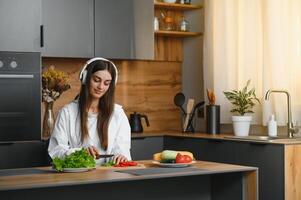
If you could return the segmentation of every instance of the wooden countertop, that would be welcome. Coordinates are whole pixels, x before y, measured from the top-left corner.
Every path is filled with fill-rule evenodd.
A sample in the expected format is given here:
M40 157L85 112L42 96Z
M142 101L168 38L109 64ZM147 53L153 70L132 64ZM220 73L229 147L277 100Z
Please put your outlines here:
M211 139L218 140L237 141L243 142L262 143L270 144L287 145L292 145L301 144L301 139L299 140L285 139L279 139L270 141L258 140L254 140L250 141L237 139L229 138L225 138L228 136L232 136L228 134L217 134L197 133L185 133L174 131L162 131L162 132L142 133L132 133L132 138L140 138L151 137L170 136L178 137L191 138L198 138Z
M198 161L190 167L200 169L200 170L188 172L181 172L161 174L143 175L139 175L139 176L126 173L114 172L117 170L128 170L132 168L117 169L115 168L109 168L99 167L93 170L87 172L77 173L59 173L54 171L49 167L26 168L20 169L16 169L0 170L0 191L24 189L36 188L40 188L60 186L66 186L83 184L87 184L111 182L117 182L137 180L146 179L153 179L167 177L175 177L191 175L200 175L224 173L237 172L257 172L257 168L253 167L235 165L203 161ZM154 168L158 165L153 164L149 161L139 161L143 168ZM41 173L26 173L26 169L35 170ZM15 170L17 173L19 170L19 174L9 174L10 170Z

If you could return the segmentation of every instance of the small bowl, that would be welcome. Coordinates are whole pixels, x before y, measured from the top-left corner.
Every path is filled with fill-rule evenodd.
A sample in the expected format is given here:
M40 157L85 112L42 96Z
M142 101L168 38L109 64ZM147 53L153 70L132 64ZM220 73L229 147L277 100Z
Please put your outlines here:
M178 0L163 0L164 3L174 3Z

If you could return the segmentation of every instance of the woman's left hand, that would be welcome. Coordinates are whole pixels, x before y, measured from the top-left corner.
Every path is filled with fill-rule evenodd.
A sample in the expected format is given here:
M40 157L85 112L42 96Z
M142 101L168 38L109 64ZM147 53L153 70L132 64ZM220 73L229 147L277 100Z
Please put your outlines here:
M112 161L116 164L119 164L121 162L125 162L129 160L124 156L120 154L116 154L116 155L112 157Z

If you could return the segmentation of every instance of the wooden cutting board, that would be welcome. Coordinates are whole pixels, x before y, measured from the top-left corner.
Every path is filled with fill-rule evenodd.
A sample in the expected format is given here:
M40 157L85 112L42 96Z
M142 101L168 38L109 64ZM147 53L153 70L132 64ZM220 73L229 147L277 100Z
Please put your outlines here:
M96 169L100 169L115 170L130 169L136 169L145 168L145 165L143 164L138 164L137 166L123 167L115 167L111 166L113 167L98 166L97 165Z

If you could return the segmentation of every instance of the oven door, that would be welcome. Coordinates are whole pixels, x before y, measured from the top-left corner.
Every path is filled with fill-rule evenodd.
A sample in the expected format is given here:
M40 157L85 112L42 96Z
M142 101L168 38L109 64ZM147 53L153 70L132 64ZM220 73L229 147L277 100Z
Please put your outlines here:
M41 94L34 91L40 91L40 78L39 74L0 74L0 142L11 141L20 141L41 140Z

